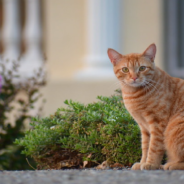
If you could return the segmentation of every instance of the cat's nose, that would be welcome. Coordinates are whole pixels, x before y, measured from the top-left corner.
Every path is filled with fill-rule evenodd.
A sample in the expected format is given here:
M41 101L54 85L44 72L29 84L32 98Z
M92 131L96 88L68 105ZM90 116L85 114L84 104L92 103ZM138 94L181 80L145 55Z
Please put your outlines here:
M132 77L132 78L134 81L135 82L138 77Z

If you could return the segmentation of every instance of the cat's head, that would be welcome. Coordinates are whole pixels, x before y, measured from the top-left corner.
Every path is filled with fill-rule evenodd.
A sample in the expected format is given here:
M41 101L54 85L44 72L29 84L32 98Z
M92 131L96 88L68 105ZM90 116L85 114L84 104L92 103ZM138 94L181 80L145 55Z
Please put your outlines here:
M139 54L131 53L133 54L123 55L112 49L108 49L108 55L114 67L114 71L116 76L120 81L129 86L136 87L144 86L147 83L151 81L154 75L155 71L155 67L154 60L156 52L156 46L155 44L151 44L143 53Z

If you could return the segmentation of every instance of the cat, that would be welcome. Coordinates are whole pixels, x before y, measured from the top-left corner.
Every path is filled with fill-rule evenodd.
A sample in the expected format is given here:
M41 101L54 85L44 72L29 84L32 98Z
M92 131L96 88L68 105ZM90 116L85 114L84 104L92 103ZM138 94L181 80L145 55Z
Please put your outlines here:
M108 49L107 53L112 64L113 64L114 72L121 84L122 95L125 106L129 112L138 124L140 128L141 134L142 156L140 163L136 163L132 166L132 170L155 170L161 168L165 170L184 170L184 80L172 77L158 67L156 67L154 62L156 53L156 44L151 44L143 53L139 54L134 53L126 55L123 55L112 49ZM162 159L165 152L167 153L167 162L165 165L161 166Z

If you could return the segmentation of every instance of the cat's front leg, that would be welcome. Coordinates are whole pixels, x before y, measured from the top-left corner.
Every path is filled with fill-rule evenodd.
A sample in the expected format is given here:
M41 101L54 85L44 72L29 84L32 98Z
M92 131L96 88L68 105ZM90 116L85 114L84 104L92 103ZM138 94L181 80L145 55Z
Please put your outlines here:
M149 143L150 139L150 135L146 129L144 127L140 126L141 132L141 141L142 153L142 157L140 163L139 162L135 163L134 164L131 169L134 170L139 170L141 169L141 165L145 163L146 163L147 155L148 155Z
M141 170L153 170L160 169L160 164L163 157L165 151L164 148L164 137L162 131L156 128L153 128L151 131L150 136L151 134L150 140L148 153L146 161L146 163L141 164Z

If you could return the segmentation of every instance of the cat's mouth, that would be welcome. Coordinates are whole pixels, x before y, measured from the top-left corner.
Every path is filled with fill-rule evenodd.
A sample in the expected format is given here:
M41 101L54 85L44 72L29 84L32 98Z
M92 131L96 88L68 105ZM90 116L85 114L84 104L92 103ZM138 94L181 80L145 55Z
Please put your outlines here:
M142 86L142 83L139 81L134 81L126 84L130 85L128 86L134 87L138 87Z
M133 82L133 83L128 84L133 87L137 87L141 86L141 84L137 82Z
M126 85L132 87L139 87L143 86L144 82L139 80L133 81L129 81L123 80L125 81L121 81Z

